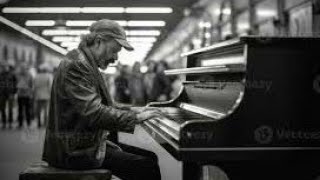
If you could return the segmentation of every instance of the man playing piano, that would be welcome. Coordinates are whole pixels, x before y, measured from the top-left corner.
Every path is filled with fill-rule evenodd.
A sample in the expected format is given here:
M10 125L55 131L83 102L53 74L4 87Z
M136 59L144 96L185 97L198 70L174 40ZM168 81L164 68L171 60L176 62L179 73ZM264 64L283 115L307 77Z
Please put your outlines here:
M118 143L118 145L108 140L108 136L109 132L114 131L133 132L136 124L140 124L144 121L162 115L159 111L149 108L141 108L119 107L115 105L114 106L98 68L106 69L109 63L113 63L118 57L118 53L122 47L128 50L133 50L133 48L126 40L126 35L124 30L120 25L113 21L104 19L96 22L90 28L90 33L83 37L78 49L73 50L66 55L61 62L55 76L52 88L50 107L50 116L46 132L46 136L44 145L43 158L48 164L55 167L71 169L82 169L103 168L110 169L113 174L124 180L160 180L161 177L157 160L157 156L152 152L138 148Z

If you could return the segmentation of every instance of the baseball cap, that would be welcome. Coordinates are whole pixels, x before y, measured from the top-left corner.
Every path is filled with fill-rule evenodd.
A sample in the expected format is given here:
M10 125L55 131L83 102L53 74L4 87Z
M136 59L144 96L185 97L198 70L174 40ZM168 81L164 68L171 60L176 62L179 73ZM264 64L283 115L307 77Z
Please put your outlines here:
M99 34L103 36L110 36L114 38L119 44L127 50L130 51L134 50L134 49L129 43L126 39L126 34L124 29L116 22L112 20L106 19L102 19L92 24L90 28L89 29L91 33L95 33Z

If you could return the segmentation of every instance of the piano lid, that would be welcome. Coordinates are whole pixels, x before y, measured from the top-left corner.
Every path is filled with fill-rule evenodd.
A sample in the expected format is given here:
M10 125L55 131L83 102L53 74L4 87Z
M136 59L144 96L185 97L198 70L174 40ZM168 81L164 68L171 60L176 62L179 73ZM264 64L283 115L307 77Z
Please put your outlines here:
M198 50L192 51L183 55L187 57L187 67L180 69L166 70L165 75L185 75L186 81L182 82L185 96L179 100L178 106L185 110L203 115L212 119L213 120L221 119L227 115L232 113L239 104L243 95L246 69L247 51L247 46L238 39L236 39Z

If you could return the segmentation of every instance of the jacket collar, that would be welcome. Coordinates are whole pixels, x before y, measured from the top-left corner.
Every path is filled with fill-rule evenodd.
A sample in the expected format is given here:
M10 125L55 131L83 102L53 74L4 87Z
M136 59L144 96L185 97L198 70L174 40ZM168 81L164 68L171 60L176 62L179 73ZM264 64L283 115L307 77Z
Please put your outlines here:
M84 57L90 64L93 68L93 72L98 81L98 85L102 93L102 94L106 99L108 103L108 104L112 104L113 101L112 100L110 96L109 91L108 91L102 76L101 73L100 73L97 65L93 55L89 48L85 47L82 47L78 49L82 52L84 56Z

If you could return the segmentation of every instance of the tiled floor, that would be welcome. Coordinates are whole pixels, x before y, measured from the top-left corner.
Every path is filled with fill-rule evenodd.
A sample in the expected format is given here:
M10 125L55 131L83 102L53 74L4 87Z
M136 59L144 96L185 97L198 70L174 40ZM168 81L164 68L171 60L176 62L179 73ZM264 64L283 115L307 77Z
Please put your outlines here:
M18 130L14 128L10 130L8 129L0 130L0 180L18 180L19 171L20 172L26 168L30 163L39 161L41 156L43 141L45 130L43 129L38 130L34 121L31 129ZM162 179L165 180L181 180L181 163L180 163L174 159L151 138L141 127L137 127L134 135L126 134L120 134L120 141L128 144L137 146L142 147L146 149L154 151L158 156L161 169Z

